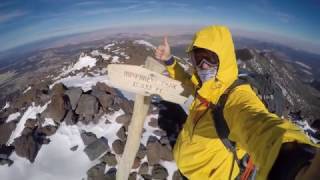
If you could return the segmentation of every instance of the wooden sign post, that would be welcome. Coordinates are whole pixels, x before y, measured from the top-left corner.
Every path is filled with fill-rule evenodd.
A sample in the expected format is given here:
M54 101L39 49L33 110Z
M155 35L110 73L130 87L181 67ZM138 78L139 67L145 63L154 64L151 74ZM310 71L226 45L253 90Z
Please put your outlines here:
M161 74L165 69L165 67L151 57L147 57L145 66L144 68L139 66L129 65L112 64L108 66L108 76L113 86L117 88L136 93L132 118L131 122L128 129L128 136L123 155L120 160L116 177L117 180L127 180L132 166L140 145L141 136L144 123L150 104L150 95L159 95L162 99L179 104L182 104L188 99L180 94L184 91L180 82L169 78Z

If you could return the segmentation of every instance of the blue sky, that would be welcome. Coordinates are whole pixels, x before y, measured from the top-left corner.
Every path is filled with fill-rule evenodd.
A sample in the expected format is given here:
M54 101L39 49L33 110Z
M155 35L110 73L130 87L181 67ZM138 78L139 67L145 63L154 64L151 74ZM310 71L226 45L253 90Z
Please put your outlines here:
M269 34L275 34L289 38L301 40L309 43L314 46L320 46L320 25L319 21L320 17L320 1L316 0L285 0L281 1L275 0L258 0L254 1L244 0L240 1L230 0L219 1L209 0L181 0L177 1L165 0L158 1L150 0L94 0L90 1L78 0L0 0L0 51L31 42L57 36L91 31L104 28L122 26L145 25L171 25L180 24L193 25L224 24L233 27L255 32L265 32Z

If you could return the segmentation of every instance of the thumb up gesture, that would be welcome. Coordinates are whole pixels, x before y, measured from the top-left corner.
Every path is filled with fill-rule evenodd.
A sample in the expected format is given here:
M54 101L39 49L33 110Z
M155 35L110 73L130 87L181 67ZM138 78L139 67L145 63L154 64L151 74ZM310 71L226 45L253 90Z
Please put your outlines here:
M170 45L169 44L167 38L167 36L165 36L161 45L160 45L156 48L155 53L156 58L162 61L166 61L170 59L171 55Z

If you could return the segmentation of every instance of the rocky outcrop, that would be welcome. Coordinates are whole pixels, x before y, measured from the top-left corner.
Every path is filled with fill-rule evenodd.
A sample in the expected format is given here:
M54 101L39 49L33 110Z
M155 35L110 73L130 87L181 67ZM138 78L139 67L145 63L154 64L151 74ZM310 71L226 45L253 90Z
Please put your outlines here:
M84 150L84 151L92 162L94 160L96 159L104 153L108 151L110 151L109 145L108 144L108 140L106 138L102 137L97 140L89 144Z
M10 137L12 133L12 132L16 127L16 122L12 121L11 122L2 124L0 124L0 144L6 144Z
M65 91L65 96L66 94L69 99L72 109L73 110L75 110L77 106L79 100L82 93L82 89L78 87L74 87L76 88L71 88Z
M27 134L29 135L23 135L19 137L14 140L13 145L14 145L16 154L22 157L23 157L27 158L30 162L34 162L34 161L41 146L39 143L32 134Z

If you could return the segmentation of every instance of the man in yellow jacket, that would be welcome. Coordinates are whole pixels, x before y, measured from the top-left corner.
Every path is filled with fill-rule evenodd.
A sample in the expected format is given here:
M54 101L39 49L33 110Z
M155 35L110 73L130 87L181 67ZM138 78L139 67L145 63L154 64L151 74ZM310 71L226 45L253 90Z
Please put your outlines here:
M190 112L188 117L179 135L174 148L174 157L181 172L184 176L191 180L222 179L236 179L239 175L240 169L234 159L233 153L229 152L218 136L214 124L212 114L212 108L208 107L206 102L212 104L216 104L221 96L225 91L238 77L238 70L232 37L227 27L221 26L209 26L202 29L196 33L190 46L187 50L193 63L194 71L193 75L187 74L171 54L169 45L166 36L162 45L157 48L155 54L157 58L165 62L168 71L171 77L182 82L186 90L195 97L189 108ZM269 112L261 101L256 95L249 85L240 85L230 92L229 96L223 109L223 114L231 133L227 138L236 143L236 153L239 160L248 152L257 170L257 179L272 179L287 176L287 174L296 179L320 179L320 168L320 154L309 156L305 149L310 149L314 151L316 146L311 142L307 136L302 133L300 129L288 121L280 118L276 115ZM307 157L302 159L301 162L295 163L293 158L300 159L297 157Z

